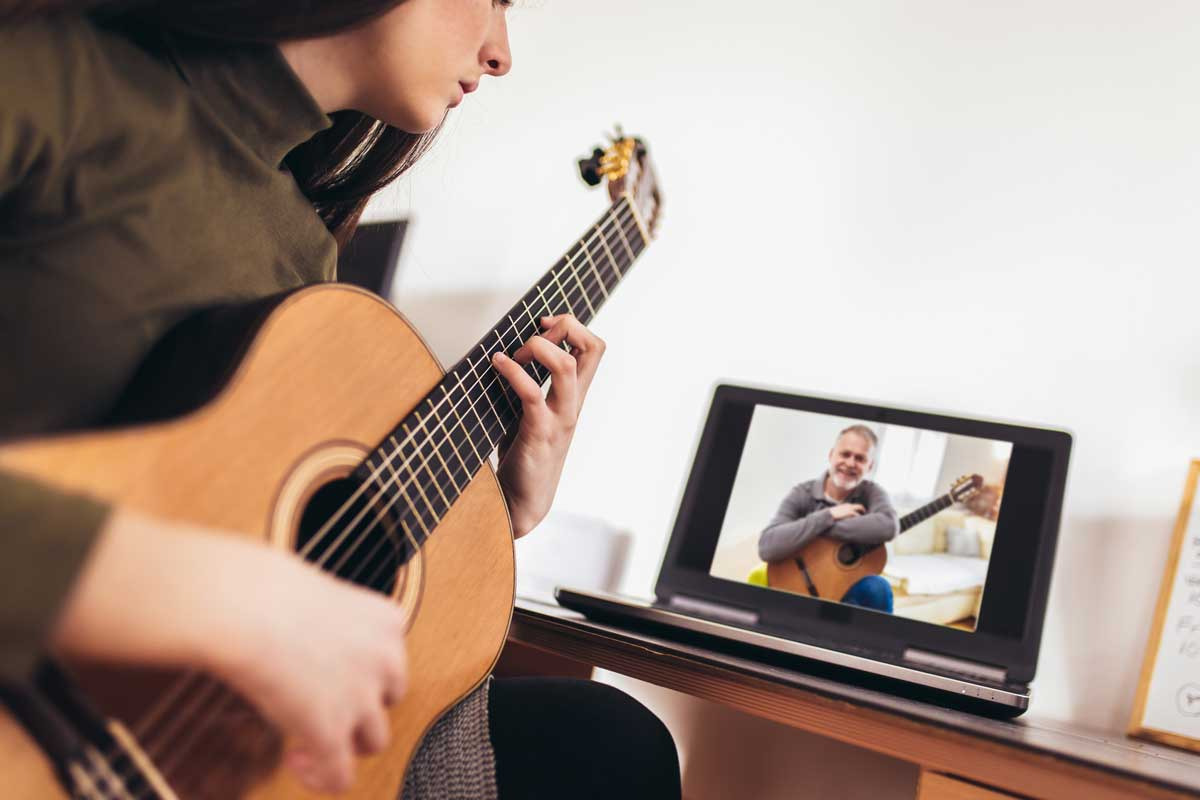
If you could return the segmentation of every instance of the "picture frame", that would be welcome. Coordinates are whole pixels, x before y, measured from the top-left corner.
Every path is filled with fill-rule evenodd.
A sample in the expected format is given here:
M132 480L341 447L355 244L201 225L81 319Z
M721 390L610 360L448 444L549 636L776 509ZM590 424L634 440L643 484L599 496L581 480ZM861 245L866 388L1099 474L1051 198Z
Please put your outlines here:
M1193 459L1190 466L1160 589L1128 731L1130 736L1200 753L1200 507L1194 503L1200 475L1200 459Z

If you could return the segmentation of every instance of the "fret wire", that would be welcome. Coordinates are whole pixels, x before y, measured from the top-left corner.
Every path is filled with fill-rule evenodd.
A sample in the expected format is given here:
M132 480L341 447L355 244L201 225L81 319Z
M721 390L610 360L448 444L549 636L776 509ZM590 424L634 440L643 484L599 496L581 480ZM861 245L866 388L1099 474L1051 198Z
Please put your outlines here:
M536 326L540 336L540 323L537 322L527 301L523 297L521 302L524 307L526 315L530 318L532 324ZM543 382L544 379L539 379L539 383ZM566 344L565 340L560 346L561 346Z
M532 332L527 336L522 332L520 327L513 318L512 313L506 315L509 326L517 340L518 345L517 349L524 345L529 338L536 334L536 330Z
M393 477L391 486L380 482L380 490L377 496L392 497L391 490L392 486L402 490L401 476L392 459L387 459L385 463ZM375 516L375 522L371 525L377 525L389 518L389 509L383 508L376 511ZM348 552L331 571L337 575L349 556ZM395 527L388 524L388 536L395 536ZM395 445L395 438L392 434L389 438Z
M602 291L606 300L610 297L608 290L605 286L605 282L596 265L584 240L580 240L580 245L586 259L594 275L596 276L598 284Z
M457 424L458 429L462 431L465 442L471 445L475 458L482 464L482 459L479 455L477 450L475 450L474 445L459 413L456 402L450 399L449 391L443 381L442 385L444 401L448 401L450 410L453 414ZM459 448L455 445L454 450L463 468L469 482L474 473L474 468L468 466L463 458Z
M504 317L507 320L509 329L513 334L516 340L516 346L514 349L514 353L524 345L527 338L532 338L525 336L520 327L513 318L511 312ZM501 389L507 394L512 388L505 380L501 385ZM523 371L529 373L529 366L521 365ZM519 406L513 406L515 415ZM502 341L498 333L498 341ZM518 403L520 402L518 397Z
M612 227L619 232L623 232L626 222L618 220L617 224L613 225ZM636 258L629 249L630 248L626 247L627 252L630 252L630 263L631 265ZM602 241L607 248L609 236L606 235L602 237ZM613 257L614 269L616 269L616 264L620 263L620 259Z
M429 464L427 457L421 452L421 445L415 444L416 440L413 432L409 430L407 425L402 423L401 427L409 439L413 441L417 459L421 462L419 466L423 467L434 485L440 491ZM414 474L411 482L416 488L421 497L433 514L435 528L440 521L440 516L423 487L423 481Z
M593 311L593 319L598 311L608 299L608 292L604 285L603 280L596 280L598 292L593 292L592 282L589 276L586 286L586 293ZM580 260L579 265L582 272L581 279L590 275L592 271L586 269L584 263Z
M544 306L545 306L547 315L550 316L554 316L555 314L552 309L552 306L546 298L541 286L539 284L534 286L536 288Z
M439 425L446 435L446 443L463 470L468 482L473 474L472 469L467 463L459 447L459 443L455 438L457 431L461 426L459 418L453 402L449 397L446 381L444 379L437 388L442 390L442 399L434 403L433 398L433 392L431 392L427 401L430 415L437 413L436 409L445 404L453 417L439 415Z
M613 254L611 249L608 244L607 237L601 237L600 242L608 256L608 257L615 271L617 268L617 260Z
M602 229L605 225L597 224L595 227L595 233L593 238L599 238L603 244L603 236ZM615 262L612 262L612 269L619 281L624 276L621 270L617 268ZM610 262L611 260L611 252L610 254Z
M432 449L455 490L456 494L461 494L462 490L454 479L453 473L442 454L439 446L434 439L435 431L429 431L428 419L435 414L430 410L422 420L418 412L413 411L426 434L433 443ZM444 442L449 442L452 448L453 446L448 433L445 428L444 422L438 419L438 427L445 437L437 437ZM439 484L438 490L444 500L447 500ZM447 501L447 511L452 504L452 501Z
M529 304L523 297L521 302L527 317L529 318L531 324L534 328L536 333L540 334L541 327L540 323L531 311Z
M512 402L508 395L506 385L502 380L498 379L495 383L490 384L484 389L485 393L493 387L498 385L500 389L500 393L514 418L520 418L519 412ZM495 335L501 351L506 355L509 355L505 344L498 329L493 329L492 333ZM497 414L498 419L503 423L503 418Z
M453 488L455 496L461 495L463 488L459 485L455 475L456 470L452 465L456 459L461 464L468 478L470 477L470 472L458 451L451 428L447 426L448 420L435 414L430 403L430 409L425 418L427 423L431 415L437 418L437 435L438 441L435 445L434 449Z
M543 373L544 367L535 360L526 365L522 366L523 370L541 386L549 376L548 372ZM511 393L517 404L514 408L514 421L520 418L521 412L517 410L520 406L521 400L514 390L506 381L501 384L501 390L505 392L506 397ZM525 339L519 327L510 313L507 317L510 328L518 341L518 349L525 344ZM537 332L535 331L529 338Z
M407 508L411 509L415 507L414 499L409 495L408 488L414 481L405 481L401 474L394 486L385 486L384 492L396 489ZM407 456L404 456L403 445L396 441L395 435L391 434L388 439L396 448L395 452L402 455L401 468L407 468ZM424 533L423 541L427 539L431 533L431 529L425 525L424 521L419 515L416 520ZM394 469L391 457L385 459L385 464Z
M434 528L439 523L449 509L451 504L445 494L441 483L438 479L433 459L437 454L436 444L427 430L425 437L419 437L417 431L414 429L408 432L417 446L416 452L421 466L428 477L428 483L436 490L436 494L428 494L423 490L427 482L418 475L413 475L413 481L422 495L430 499L429 506L434 518ZM440 509L435 505L440 496L443 505Z
M498 419L502 419L499 411L483 386L483 382L476 371L474 363L468 358L466 361L470 369L476 385L480 388L480 393L483 399L487 401L493 415ZM486 362L488 358L488 354L482 342L480 348L484 355L484 361ZM493 444L493 450L495 445Z
M584 287L581 281L573 263L569 257L565 263L570 269L571 276L579 287L585 303L590 313L589 321L596 316L596 311L592 304L587 291Z
M614 286L625 276L625 272L632 263L623 265L621 260L614 255L607 242L607 237L603 236L598 236L595 241L598 242L602 253L606 258L600 260L600 264L607 266L608 271L612 273L613 277L612 281ZM592 249L596 249L595 244Z
M629 246L629 236L625 236L625 229L624 225L617 225L617 235L620 236L620 243L625 246L625 251L629 253L629 258L631 264L637 257L633 248Z
M617 224L616 229L624 246L630 257L631 262L637 258L629 244L623 228L623 226Z
M405 432L406 436L414 443L417 457L419 461L418 467L423 469L429 478L429 482L441 497L446 509L449 508L450 503L443 493L439 482L433 468L431 455L424 452L427 445L432 454L436 456L436 446L419 413L419 409L415 409L409 418L416 420L416 426L410 430L406 423L402 423L401 427ZM414 473L413 481L422 497L427 497L423 485L426 482ZM430 502L430 507L434 512L435 524L440 521L441 514L436 511ZM418 429L424 432L424 436L418 436Z
M489 454L495 449L496 444L492 442L488 435L488 429L475 405L474 401L462 380L462 376L455 373L455 376L459 383L459 387L468 401L468 404L471 410L475 415L478 422L478 430L482 432L489 445ZM481 464L484 459L481 457Z
M557 266L551 268L550 275L558 289L559 293L563 300L566 312L574 316L578 316L570 302L557 275Z

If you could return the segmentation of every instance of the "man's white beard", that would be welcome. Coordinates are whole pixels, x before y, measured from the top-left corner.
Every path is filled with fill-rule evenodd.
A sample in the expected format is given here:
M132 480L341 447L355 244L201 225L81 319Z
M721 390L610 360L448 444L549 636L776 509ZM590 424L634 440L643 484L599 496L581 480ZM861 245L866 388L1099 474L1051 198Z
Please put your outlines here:
M861 478L854 479L843 475L835 470L830 473L831 480L838 488L844 491L851 491L861 482Z

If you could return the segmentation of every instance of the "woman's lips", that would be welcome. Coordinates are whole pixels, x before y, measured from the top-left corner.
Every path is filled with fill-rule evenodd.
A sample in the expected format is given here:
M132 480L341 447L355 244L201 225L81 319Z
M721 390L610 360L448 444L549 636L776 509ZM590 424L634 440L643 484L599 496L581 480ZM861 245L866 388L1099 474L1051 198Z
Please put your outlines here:
M460 91L459 97L448 106L452 108L458 106L463 100L466 94L468 94L476 90L478 86L478 82L472 83L461 81L458 84Z

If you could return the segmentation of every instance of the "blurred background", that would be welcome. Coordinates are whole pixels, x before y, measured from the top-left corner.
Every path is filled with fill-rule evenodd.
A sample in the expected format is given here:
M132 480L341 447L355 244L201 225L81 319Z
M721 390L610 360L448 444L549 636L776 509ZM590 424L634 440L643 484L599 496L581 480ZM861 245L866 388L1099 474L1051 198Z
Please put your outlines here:
M682 2L535 0L509 12L514 68L453 111L430 158L373 202L366 218L410 220L394 301L450 364L608 207L603 193L586 191L573 168L617 121L650 143L667 201L660 235L591 327L610 345L584 409L555 507L630 533L619 589L650 594L714 382L726 380L1068 428L1075 437L1065 510L1031 715L1087 725L1101 736L1121 735L1129 715L1188 460L1200 454L1200 338L1196 236L1200 226L1200 14L1193 3L1048 0L999 4L897 0ZM666 719L679 742L689 797L787 796L802 772L815 797L912 796L913 767L616 676L600 675L637 695Z

